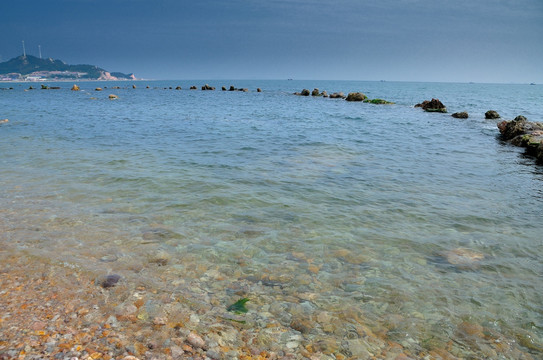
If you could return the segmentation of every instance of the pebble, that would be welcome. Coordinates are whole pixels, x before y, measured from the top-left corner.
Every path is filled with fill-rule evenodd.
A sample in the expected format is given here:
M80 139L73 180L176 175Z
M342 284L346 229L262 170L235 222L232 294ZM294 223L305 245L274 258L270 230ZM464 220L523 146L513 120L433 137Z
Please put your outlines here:
M121 278L121 276L116 274L109 274L111 275L107 275L100 283L100 285L104 288L109 288L114 287L118 283Z
M193 346L197 348L204 348L205 346L205 341L200 336L193 332L191 332L187 337L187 341Z

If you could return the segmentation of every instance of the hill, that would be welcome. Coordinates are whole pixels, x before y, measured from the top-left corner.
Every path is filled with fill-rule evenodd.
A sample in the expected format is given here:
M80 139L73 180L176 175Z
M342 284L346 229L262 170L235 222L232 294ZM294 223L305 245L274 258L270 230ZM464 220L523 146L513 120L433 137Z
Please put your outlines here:
M36 78L42 78L63 80L74 79L103 80L112 80L135 79L134 74L126 74L118 72L113 73L114 76L106 70L93 65L88 65L84 64L78 65L69 65L60 60L56 60L51 58L43 59L30 55L25 56L21 55L0 64L0 78L16 80L22 80Z

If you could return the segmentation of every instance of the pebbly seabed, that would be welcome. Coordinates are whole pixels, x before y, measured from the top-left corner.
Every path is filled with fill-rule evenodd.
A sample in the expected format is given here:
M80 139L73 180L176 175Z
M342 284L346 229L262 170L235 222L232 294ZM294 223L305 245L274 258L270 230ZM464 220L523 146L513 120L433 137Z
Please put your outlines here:
M0 358L219 359L354 359L485 358L536 359L543 353L540 302L542 244L540 214L543 207L541 167L515 147L500 141L497 122L522 114L535 123L542 120L535 87L521 85L283 81L207 82L150 82L148 88L130 83L81 83L79 92L57 84L60 89L24 91L23 85L0 93L1 115L10 121L1 124L0 197L1 287ZM396 104L388 106L291 95L300 89L317 87L331 94L362 92L371 99L386 99ZM469 111L469 119L456 119L445 113L428 113L412 107L415 103L438 96L450 111ZM190 91L192 83L206 83L209 88L236 84L236 89L260 89L264 91ZM487 109L498 109L502 119L484 119ZM244 308L234 305L245 298Z

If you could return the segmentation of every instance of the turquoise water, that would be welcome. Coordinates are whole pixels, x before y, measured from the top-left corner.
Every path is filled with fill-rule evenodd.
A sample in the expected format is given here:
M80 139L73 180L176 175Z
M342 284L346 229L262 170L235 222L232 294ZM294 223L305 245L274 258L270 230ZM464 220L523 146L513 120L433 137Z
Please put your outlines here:
M443 346L453 338L455 353L464 356L489 356L516 357L495 347L497 340L538 357L543 353L543 266L543 168L516 148L499 141L495 120L484 120L485 111L495 109L507 120L521 114L531 121L543 121L543 93L540 86L512 85L317 81L153 81L133 83L80 83L82 92L70 92L71 84L61 83L62 90L25 90L29 84L14 84L14 90L0 92L0 119L8 118L10 123L0 124L0 223L3 229L0 238L7 251L27 253L95 273L116 272L126 279L206 302L211 296L226 304L240 294L253 298L251 311L290 327L297 316L312 320L311 331L301 331L306 339L327 338L350 339L349 327L360 323L413 351ZM384 106L291 95L296 90L317 88L329 91L362 91L371 98L384 98L397 104ZM469 111L470 119L456 120L448 114L426 113L412 105L435 96L452 112ZM467 321L485 327L485 340L472 341L460 334L459 324ZM208 84L218 87L232 85L250 88L252 92L190 91L188 86ZM100 93L93 90L96 86L109 87ZM110 93L120 96L118 100L107 100ZM163 88L182 86L181 92ZM453 261L460 250L460 263Z

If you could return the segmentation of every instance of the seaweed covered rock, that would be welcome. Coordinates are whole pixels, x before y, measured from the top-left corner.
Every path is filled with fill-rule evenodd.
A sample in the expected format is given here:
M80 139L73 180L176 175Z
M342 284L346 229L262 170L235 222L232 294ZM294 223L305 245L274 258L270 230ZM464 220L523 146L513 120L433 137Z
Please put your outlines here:
M503 121L497 124L502 139L509 142L513 145L526 148L526 154L536 157L538 163L543 164L543 123L537 122L529 122L524 116L520 115L513 120L509 121Z
M428 112L439 112L444 113L448 112L444 104L438 99L433 98L430 101L426 100L419 104L415 105L415 107L420 107L424 110Z
M496 119L500 118L500 117L499 113L494 110L490 110L485 113L485 119Z
M451 116L455 118L463 119L467 119L469 116L467 112L455 112L457 113L453 113Z
M367 97L366 95L360 92L353 92L348 94L345 100L348 101L352 101L356 102L363 101L368 98Z
M321 96L320 92L318 88L316 88L312 91L311 95L314 96Z
M390 102L382 99L368 99L364 100L365 103L369 103L378 105L382 104L383 105L387 105L394 104L394 102Z

